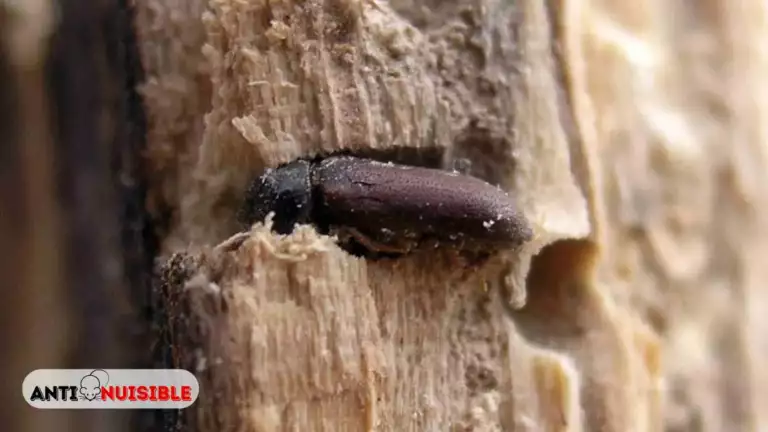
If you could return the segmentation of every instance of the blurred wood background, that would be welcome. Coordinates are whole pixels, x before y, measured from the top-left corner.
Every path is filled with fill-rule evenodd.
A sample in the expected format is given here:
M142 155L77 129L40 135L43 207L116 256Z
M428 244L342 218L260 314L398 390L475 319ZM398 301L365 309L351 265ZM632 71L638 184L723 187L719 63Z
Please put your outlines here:
M767 297L768 210L766 140L768 8L758 1L503 1L209 0L60 1L0 2L0 189L0 261L4 277L2 312L4 418L12 430L153 430L171 424L184 430L573 431L767 431L768 390ZM342 150L385 153L407 162L434 163L469 158L474 173L514 193L536 232L535 240L463 278L445 253L371 262L350 256L306 226L283 238L256 226L247 242L233 251L212 248L235 232L234 213L247 181L266 168L298 157ZM162 364L190 368L201 378L200 400L179 415L35 411L17 397L24 375L38 367L132 367Z

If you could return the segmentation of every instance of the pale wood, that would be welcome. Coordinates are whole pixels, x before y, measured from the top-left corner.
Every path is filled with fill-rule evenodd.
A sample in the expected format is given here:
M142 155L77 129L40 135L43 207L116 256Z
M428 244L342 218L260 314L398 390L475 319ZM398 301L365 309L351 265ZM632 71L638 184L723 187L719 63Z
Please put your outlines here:
M163 287L175 364L196 369L202 380L201 400L181 420L196 430L565 430L570 431L763 430L766 392L764 333L766 224L765 91L765 8L761 2L566 2L250 1L170 2L135 0L147 79L142 89L149 116L149 152L154 168L152 204L175 210L172 231L163 244L165 256L184 251L189 261L171 261ZM515 194L537 233L533 243L462 281L446 256L413 257L394 262L370 262L351 257L309 229L283 239L259 228L236 250L210 249L236 231L232 218L238 198L253 174L296 157L344 149L386 149L398 146L439 150L446 158L470 156L482 172ZM526 304L521 310L509 306L510 297Z

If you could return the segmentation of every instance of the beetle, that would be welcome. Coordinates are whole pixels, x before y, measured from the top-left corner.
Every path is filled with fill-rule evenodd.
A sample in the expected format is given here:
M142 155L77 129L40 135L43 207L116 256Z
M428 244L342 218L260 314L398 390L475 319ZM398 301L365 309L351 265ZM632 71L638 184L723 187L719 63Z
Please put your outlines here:
M402 255L413 251L443 247L483 253L518 246L532 239L533 233L526 219L519 211L514 198L497 187L477 178L451 171L381 162L347 155L296 160L267 171L252 182L237 218L247 227L256 222L263 221L270 212L274 212L273 230L281 234L290 233L296 224L313 224L321 234L335 234L348 250L385 255Z

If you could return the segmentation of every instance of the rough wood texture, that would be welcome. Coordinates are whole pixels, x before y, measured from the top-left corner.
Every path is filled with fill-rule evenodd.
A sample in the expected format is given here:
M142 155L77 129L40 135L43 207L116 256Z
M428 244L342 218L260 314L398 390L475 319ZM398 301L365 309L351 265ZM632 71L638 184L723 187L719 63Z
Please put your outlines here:
M766 333L766 204L765 108L768 98L763 78L768 70L762 46L768 29L765 6L759 2L475 1L184 1L135 0L147 80L141 88L149 114L149 156L154 165L151 204L173 218L163 246L166 255L183 251L165 266L160 301L168 317L169 362L197 370L202 381L201 400L180 419L195 430L565 430L569 431L758 430L767 429L768 377L761 367L768 359L760 335ZM477 173L516 194L537 235L533 243L464 279L443 254L369 263L352 257L308 228L283 238L256 226L249 240L233 251L210 248L233 233L236 201L252 174L292 158L343 149L384 150L400 147L436 151L446 159L469 156ZM526 303L520 310L509 306L509 299Z

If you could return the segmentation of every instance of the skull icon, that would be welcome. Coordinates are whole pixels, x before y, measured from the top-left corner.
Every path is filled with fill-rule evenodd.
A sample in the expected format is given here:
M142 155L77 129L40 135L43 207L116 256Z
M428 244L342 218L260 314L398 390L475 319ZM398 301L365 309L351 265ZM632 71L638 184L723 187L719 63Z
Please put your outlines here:
M95 400L101 394L101 388L107 384L109 380L109 376L105 370L93 370L90 374L86 375L81 379L79 392L82 397L89 401Z

